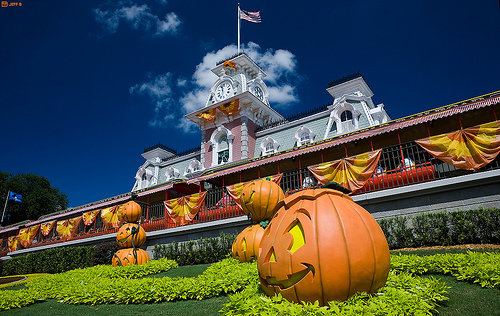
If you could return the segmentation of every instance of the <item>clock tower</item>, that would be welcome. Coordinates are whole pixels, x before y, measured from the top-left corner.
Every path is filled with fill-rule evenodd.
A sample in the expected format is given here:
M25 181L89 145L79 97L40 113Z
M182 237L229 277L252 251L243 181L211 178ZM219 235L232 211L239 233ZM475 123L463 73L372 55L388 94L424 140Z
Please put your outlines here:
M219 77L211 88L205 105L197 111L187 114L186 117L198 125L202 131L201 152L201 161L205 169L234 162L243 159L252 158L255 150L255 133L257 126L261 126L284 119L280 114L270 107L268 99L268 89L263 80L266 75L258 65L249 57L245 54L241 53L215 66L211 71Z

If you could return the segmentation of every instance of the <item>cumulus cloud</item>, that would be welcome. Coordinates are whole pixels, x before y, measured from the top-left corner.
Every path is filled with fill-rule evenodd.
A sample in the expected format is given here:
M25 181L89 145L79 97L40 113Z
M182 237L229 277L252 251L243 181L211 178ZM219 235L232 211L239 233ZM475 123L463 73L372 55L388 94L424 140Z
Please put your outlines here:
M203 57L201 62L196 66L194 72L189 79L182 76L172 80L173 75L169 73L147 78L149 81L130 87L130 92L147 95L155 102L155 117L150 124L157 127L171 125L173 120L168 117L170 122L161 122L165 114L174 115L176 127L187 133L197 131L197 127L190 121L184 118L185 114L195 111L204 107L207 101L210 89L218 77L210 71L219 61L229 58L237 53L237 45L229 45L219 50L210 52ZM297 63L295 55L289 51L280 49L276 50L272 49L263 50L259 45L251 42L243 47L246 53L268 74L264 79L268 87L270 104L274 107L284 108L299 101L296 83L300 81L300 77L297 72Z
M172 34L177 32L181 22L178 16L173 12L167 13L163 19L152 13L150 7L146 4L139 5L131 1L121 1L114 3L94 9L94 15L96 20L103 25L107 32L112 33L116 33L121 22L122 23L128 23L135 29L143 29L147 31L151 30L155 32L154 35L161 36L167 34Z
M168 121L175 119L176 115L171 110L172 101L173 102L171 85L172 85L172 73L167 73L165 74L161 74L153 77L151 74L148 74L148 78L145 82L132 86L129 90L130 94L147 95L154 103L154 115L153 119L149 121L149 125L155 127L164 127Z

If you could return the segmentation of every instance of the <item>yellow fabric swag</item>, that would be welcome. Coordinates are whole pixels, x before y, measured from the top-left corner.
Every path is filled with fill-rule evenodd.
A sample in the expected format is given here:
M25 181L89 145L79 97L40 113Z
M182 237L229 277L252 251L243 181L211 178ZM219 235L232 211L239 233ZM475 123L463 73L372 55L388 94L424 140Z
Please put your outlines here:
M16 251L19 247L20 242L19 244L18 236L16 235L8 238L8 246L9 252L11 252Z
M487 123L453 132L429 137L415 141L419 145L434 157L463 170L475 170L485 166L495 159L500 152L500 121L496 121Z
M94 222L97 217L97 216L100 211L101 210L92 210L94 211L89 211L82 214L82 218L85 225L85 226L89 226L90 225Z
M55 220L53 221L52 221L41 224L41 232L43 236L47 236L50 232L54 226L56 222Z
M117 205L112 207L106 208L101 211L101 216L104 226L108 228L119 228L123 223L123 221L120 216L119 217L121 205Z
M195 216L202 206L204 202L207 192L203 192L181 197L176 199L172 199L164 202L164 204L167 210L169 215L173 222L179 225L184 225L188 223L193 220Z
M65 241L72 239L78 230L78 228L82 218L83 217L79 216L77 217L57 222L57 227L56 229L58 234L60 235L62 240Z
M24 248L30 247L32 243L35 238L37 233L40 228L40 225L37 225L22 229L21 229L19 233L18 238L19 241Z
M322 163L317 165L309 166L308 168L320 183L325 184L332 181L338 183L354 192L362 188L375 171L379 161L381 153L381 149L377 150L350 157L330 162Z

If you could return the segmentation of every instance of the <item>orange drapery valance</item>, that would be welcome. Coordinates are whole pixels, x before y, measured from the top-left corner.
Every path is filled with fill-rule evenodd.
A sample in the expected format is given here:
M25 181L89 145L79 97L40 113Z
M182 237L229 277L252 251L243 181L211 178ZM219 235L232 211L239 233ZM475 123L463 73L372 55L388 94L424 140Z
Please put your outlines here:
M123 224L123 220L119 217L120 209L121 205L116 205L118 206L109 207L101 210L101 216L103 223L104 226L108 228L118 228Z
M485 166L495 159L500 152L500 121L496 121L487 123L449 133L442 134L421 139L415 142L433 156L441 160L458 168L466 170L475 170Z
M220 111L226 115L232 115L238 112L239 110L239 99L238 99L225 103L221 105L216 108L210 109L202 113L197 115L197 117L204 119L208 121L212 121L214 118L216 114L216 110Z
M242 182L227 186L226 187L228 193L238 206L240 205L239 200L244 187L244 186L253 181L249 181L247 182ZM265 179L269 181L272 181L279 185L281 181L283 174L279 174L270 176L262 178L260 179Z
M32 243L35 238L37 233L40 228L40 225L37 225L29 227L20 230L19 234L18 235L18 239L21 244L24 248L30 247Z
M98 214L101 211L99 210L92 210L94 211L89 211L82 214L82 218L85 225L88 226L92 224L95 220L96 219Z
M16 235L8 238L8 246L9 252L11 252L15 251L19 248L20 242L19 244L18 236Z
M169 216L173 222L179 225L184 225L188 223L193 220L197 213L203 205L207 192L203 192L181 197L176 199L172 199L164 202L164 204Z
M56 222L55 220L53 221L52 221L41 224L41 232L43 236L47 236L50 232L54 226Z
M320 183L325 184L332 181L338 183L344 187L349 189L353 192L362 188L366 182L373 174L377 167L381 153L381 149L342 159L310 166L308 168Z
M83 217L79 216L74 218L60 221L57 222L57 229L56 227L57 233L62 237L60 238L64 241L71 240L78 230L79 225Z

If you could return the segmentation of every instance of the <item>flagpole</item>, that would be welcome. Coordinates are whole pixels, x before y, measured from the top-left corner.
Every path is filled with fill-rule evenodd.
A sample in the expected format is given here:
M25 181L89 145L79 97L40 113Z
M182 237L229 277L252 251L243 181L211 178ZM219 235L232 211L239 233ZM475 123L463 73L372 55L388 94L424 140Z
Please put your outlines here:
M240 52L240 5L238 2L238 7L237 11L238 10L237 14L238 20L238 34L237 49L238 55Z
M6 201L5 202L2 215L0 223L0 227L3 223L3 221L6 208L9 198L10 193L10 189L7 193Z

